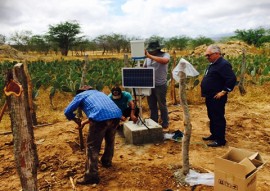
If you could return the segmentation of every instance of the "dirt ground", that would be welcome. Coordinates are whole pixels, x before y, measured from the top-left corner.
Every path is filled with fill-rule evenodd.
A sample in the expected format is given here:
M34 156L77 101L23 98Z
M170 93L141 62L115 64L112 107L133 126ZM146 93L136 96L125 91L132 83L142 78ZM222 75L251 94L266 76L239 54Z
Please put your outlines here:
M192 132L189 157L191 168L201 172L214 171L214 158L222 155L229 150L229 147L236 147L258 152L266 162L270 160L270 123L269 119L270 107L270 83L263 86L248 87L246 96L241 97L237 88L230 95L229 100L226 106L227 130L227 139L228 143L226 146L217 148L207 148L206 143L200 138L209 134L208 123L206 108L203 102L200 98L189 104L192 124ZM116 136L115 153L113 160L113 166L110 168L104 168L100 166L99 170L101 181L98 185L86 185L88 186L75 185L77 191L90 190L103 191L126 190L147 190L161 191L169 189L176 191L177 190L214 190L212 186L199 185L195 187L180 185L174 176L175 172L180 170L182 165L182 143L171 140L165 140L158 144L133 145L126 143L125 139L119 131ZM71 96L63 95L57 95L56 100L58 100L57 109L48 111L41 109L37 109L38 123L50 124L33 128L40 164L38 171L38 187L40 191L54 190L52 191L72 190L71 177L74 181L84 173L84 169L85 153L79 149L79 142L78 133L73 122L67 121L63 114L63 110L72 98ZM0 188L1 191L21 190L19 178L16 170L12 145L7 145L12 139L12 134L0 135L0 177L1 181ZM170 122L169 131L172 132L178 130L184 131L183 120L183 113L180 105L172 105L168 95L168 103ZM257 191L264 191L269 190L270 184L270 166L267 162L257 174ZM10 127L8 113L6 112L0 126L1 132L5 132L10 131ZM48 96L38 98L37 102L40 108L48 106ZM143 107L145 118L149 117L147 107ZM86 137L88 128L84 128L84 136ZM189 97L195 96L188 93Z

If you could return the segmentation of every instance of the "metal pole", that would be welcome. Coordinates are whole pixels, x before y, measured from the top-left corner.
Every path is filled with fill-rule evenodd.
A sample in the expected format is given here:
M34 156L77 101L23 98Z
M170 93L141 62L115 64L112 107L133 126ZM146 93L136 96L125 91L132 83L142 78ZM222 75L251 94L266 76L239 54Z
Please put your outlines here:
M143 121L140 121L143 120L142 115L142 89L140 88L136 88L138 89L139 99L139 115L141 119L141 120L138 120L138 125L142 125L143 123ZM140 68L140 60L138 60L137 63L137 67Z

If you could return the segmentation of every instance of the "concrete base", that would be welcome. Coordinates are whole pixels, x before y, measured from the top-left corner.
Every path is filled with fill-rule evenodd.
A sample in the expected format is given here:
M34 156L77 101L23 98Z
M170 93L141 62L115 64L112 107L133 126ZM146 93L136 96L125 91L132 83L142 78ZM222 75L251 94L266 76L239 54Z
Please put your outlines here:
M162 130L162 127L157 123L151 119L145 119L145 125L143 124L135 124L131 121L125 122L124 125L123 129L123 133L127 142L127 143L134 144L156 143L163 141L164 137Z

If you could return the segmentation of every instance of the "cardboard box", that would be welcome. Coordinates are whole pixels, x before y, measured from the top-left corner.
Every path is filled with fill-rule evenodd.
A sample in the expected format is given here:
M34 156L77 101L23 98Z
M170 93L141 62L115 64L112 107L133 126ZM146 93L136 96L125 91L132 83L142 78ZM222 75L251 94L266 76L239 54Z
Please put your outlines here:
M264 163L259 153L257 152L252 152L245 150L231 147L227 153L221 157L215 158L215 177L214 190L217 191L256 191L256 174L258 170L262 167Z

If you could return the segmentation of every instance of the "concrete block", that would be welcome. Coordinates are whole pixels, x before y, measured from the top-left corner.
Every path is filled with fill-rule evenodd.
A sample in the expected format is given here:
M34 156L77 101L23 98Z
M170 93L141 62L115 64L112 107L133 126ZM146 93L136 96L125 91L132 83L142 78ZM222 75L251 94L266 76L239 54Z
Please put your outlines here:
M124 123L123 132L124 135L127 143L134 144L138 144L155 143L162 142L164 138L163 132L162 131L162 127L157 123L151 119L145 119L145 120L144 124L135 124L131 121L126 122Z

